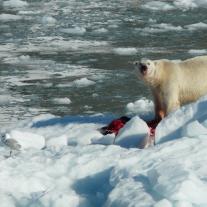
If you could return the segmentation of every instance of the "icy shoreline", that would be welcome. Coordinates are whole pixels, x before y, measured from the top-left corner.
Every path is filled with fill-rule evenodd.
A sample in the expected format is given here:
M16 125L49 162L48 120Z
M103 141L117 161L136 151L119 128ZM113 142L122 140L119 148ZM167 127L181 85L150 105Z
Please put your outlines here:
M27 139L31 139L30 135L43 136L46 142L46 147L42 150L31 146L26 148L27 153L22 153L16 152L14 157L6 159L7 152L1 142L0 153L0 167L1 165L0 180L1 184L0 189L1 200L4 204L8 203L12 206L100 206L108 207L135 206L154 206L185 207L191 206L196 207L202 207L207 205L207 200L205 195L207 191L206 163L207 131L206 125L207 115L207 95L196 102L177 109L159 124L155 138L157 142L163 137L163 133L169 137L168 141L149 148L143 149L133 148L126 146L127 148L118 145L110 144L106 141L107 145L101 144L92 144L93 137L105 139L97 129L106 125L116 117L99 115L95 116L58 117L49 114L41 115L11 124L0 129L1 134L6 132L11 134L18 139L17 134L21 137L27 136ZM180 138L170 135L174 131L174 127L179 125L183 129ZM128 136L129 132L133 133L133 128L127 126ZM140 135L146 130L141 126L140 131ZM133 123L140 123L140 119L134 119ZM31 144L35 141L35 136L32 137ZM188 121L185 116L189 117ZM163 130L168 126L167 130Z

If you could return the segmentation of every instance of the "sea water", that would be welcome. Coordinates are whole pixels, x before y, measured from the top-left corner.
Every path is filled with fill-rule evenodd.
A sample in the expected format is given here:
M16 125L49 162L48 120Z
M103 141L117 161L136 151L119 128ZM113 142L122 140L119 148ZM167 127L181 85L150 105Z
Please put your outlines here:
M59 1L45 0L17 1L10 0L8 1L0 1L0 84L0 124L10 123L40 114L48 113L60 116L73 115L94 115L99 113L120 116L128 114L129 103L137 103L140 99L151 105L152 97L148 89L138 80L133 71L134 67L133 62L143 58L156 59L183 60L199 55L205 55L207 51L205 46L207 25L206 14L206 1L186 1L182 0L172 1L142 1L132 0L124 1L120 0L104 1L95 0L91 1L82 0L78 1ZM143 110L138 110L138 115ZM131 113L137 113L133 109Z

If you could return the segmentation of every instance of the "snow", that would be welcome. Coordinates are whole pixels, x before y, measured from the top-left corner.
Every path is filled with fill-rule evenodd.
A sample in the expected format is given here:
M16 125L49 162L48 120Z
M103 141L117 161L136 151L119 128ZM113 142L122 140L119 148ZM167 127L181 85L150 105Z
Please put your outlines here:
M36 148L37 149L41 149L45 147L45 140L43 136L41 135L29 132L24 132L16 130L11 130L9 134L10 134L11 138L15 139L22 147L24 149L30 147Z
M137 206L150 207L148 206L195 207L207 205L206 191L207 187L206 166L202 163L206 163L207 131L207 94L198 101L175 110L158 125L155 136L156 146L142 149L141 144L148 138L149 130L145 122L141 120L138 116L134 116L120 131L116 138L114 134L102 135L98 129L109 124L112 120L118 118L108 115L78 116L70 116L60 117L48 114L41 115L6 125L0 128L0 134L8 133L23 146L27 153L14 152L13 157L6 159L8 153L1 143L0 152L0 164L1 168L0 177L1 184L0 189L1 205L18 206L78 206L95 206L112 207Z
M207 125L205 125L207 117L206 116L207 112L206 107L207 99L207 95L205 95L196 102L194 102L188 105L174 110L170 115L160 122L160 123L157 128L157 130L155 136L155 143L158 144L175 139L178 139L184 137L194 137L194 138L206 135L207 131L206 129ZM178 118L179 116L179 120L178 122Z
M150 133L149 129L146 123L147 122L145 122L137 116L136 116L131 119L131 120L127 122L123 128L121 128L116 138L114 143L123 147L127 148L136 147L140 148L144 148L148 140Z

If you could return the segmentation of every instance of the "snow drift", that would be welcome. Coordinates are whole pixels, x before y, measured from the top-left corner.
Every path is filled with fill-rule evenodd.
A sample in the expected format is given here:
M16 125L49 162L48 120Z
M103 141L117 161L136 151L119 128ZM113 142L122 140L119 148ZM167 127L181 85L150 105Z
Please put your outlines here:
M137 206L147 207L151 206L180 207L192 206L196 207L207 206L207 177L206 173L207 153L207 94L198 101L175 110L158 125L155 138L156 146L144 149L130 148L129 143L135 141L135 132L143 141L148 131L143 124L142 120L137 117L132 118L118 135L114 146L114 136L103 136L97 129L104 126L117 117L99 115L93 116L59 117L49 114L41 115L1 127L0 133L9 133L16 138L22 138L21 142L30 140L30 144L27 148L27 153L14 152L13 158L5 159L8 153L2 144L0 148L0 164L1 168L0 177L0 196L2 205L17 206L84 206L89 207L93 206L114 207ZM43 145L47 146L41 150ZM145 131L145 136L141 135ZM138 123L139 127L135 128Z

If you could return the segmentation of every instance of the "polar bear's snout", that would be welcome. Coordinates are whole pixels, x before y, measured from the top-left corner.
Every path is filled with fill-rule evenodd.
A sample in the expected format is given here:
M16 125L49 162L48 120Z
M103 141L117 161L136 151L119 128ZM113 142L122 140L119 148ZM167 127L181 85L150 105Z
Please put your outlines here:
M145 64L141 64L140 66L140 70L143 75L147 74L147 66Z

